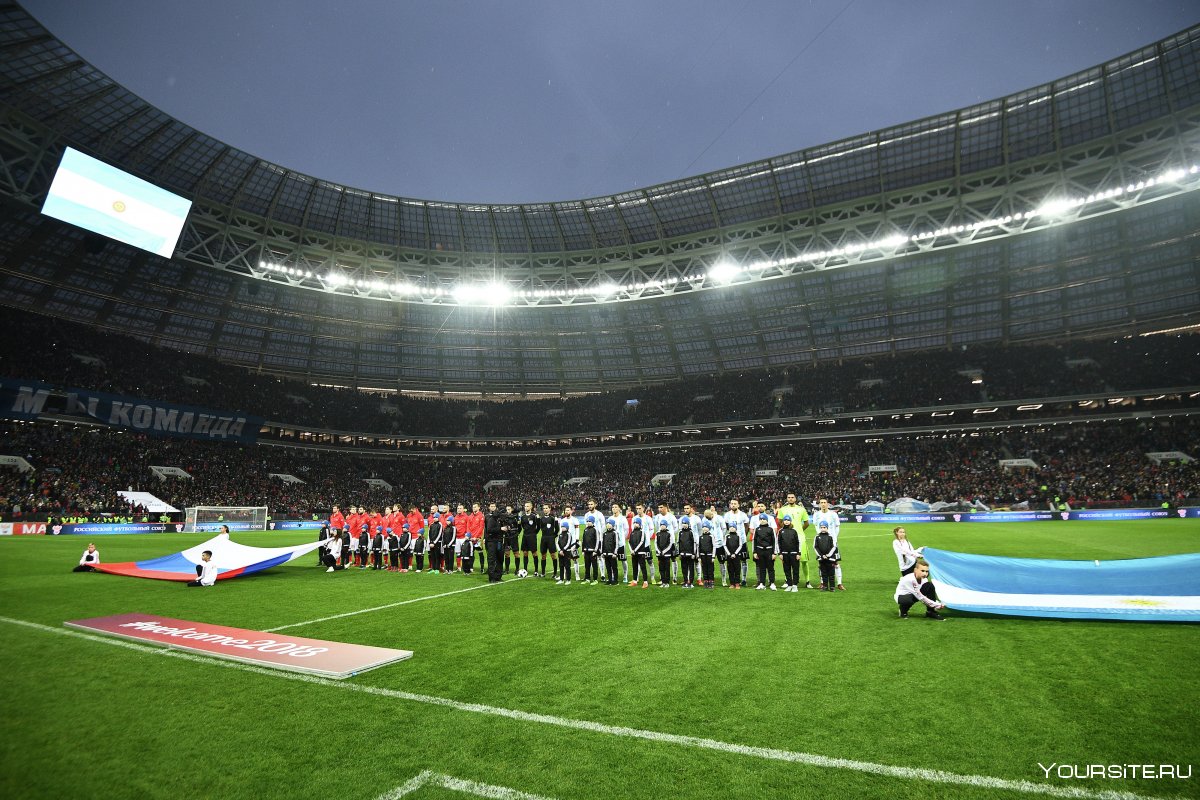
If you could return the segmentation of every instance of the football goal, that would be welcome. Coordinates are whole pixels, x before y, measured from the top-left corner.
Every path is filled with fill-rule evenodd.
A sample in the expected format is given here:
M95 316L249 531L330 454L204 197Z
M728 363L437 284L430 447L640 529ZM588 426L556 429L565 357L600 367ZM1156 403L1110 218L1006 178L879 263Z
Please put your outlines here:
M266 530L268 510L266 506L250 507L197 506L185 508L184 532L219 532L222 525L228 525L231 531Z

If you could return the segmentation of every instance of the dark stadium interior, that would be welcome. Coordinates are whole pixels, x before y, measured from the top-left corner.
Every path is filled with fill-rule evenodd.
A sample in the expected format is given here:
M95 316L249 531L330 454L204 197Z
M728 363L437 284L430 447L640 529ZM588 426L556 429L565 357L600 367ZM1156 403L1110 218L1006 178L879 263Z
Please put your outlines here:
M0 645L6 693L0 693L0 798L155 798L186 793L226 800L478 797L523 800L1071 797L1110 800L1200 797L1191 772L1200 756L1200 264L1200 18L1197 0L894 3L887 0L435 3L307 0L207 3L106 0L0 0ZM606 183L573 184L547 203L477 164L524 172L520 146L564 177L599 167ZM243 138L187 102L200 96L266 139ZM642 83L602 94L558 78L569 73ZM455 173L477 180L486 204L449 199ZM420 158L416 130L439 132L445 155ZM448 194L425 195L410 162L419 161ZM354 173L336 173L343 155L378 171L367 185ZM539 134L514 142L502 122L519 118ZM294 144L318 145L330 162L294 159ZM634 94L662 108L657 116L624 110ZM220 65L239 80L215 80L195 66ZM497 159L468 144L482 137L506 152ZM776 75L757 97L743 77Z
M0 359L4 374L48 383L63 388L80 387L127 395L250 412L279 425L416 437L525 437L574 435L709 423L776 420L858 411L940 409L952 406L1168 389L1200 391L1200 338L1192 334L1008 346L986 345L692 378L574 397L533 400L441 398L340 389L258 374L202 356L188 356L115 333L98 332L81 324L18 311L0 320L0 331L9 346Z
M1087 503L1162 503L1200 496L1193 467L1149 463L1145 449L1195 450L1200 374L1200 178L1200 28L1193 28L1105 64L1020 93L862 136L621 195L549 204L474 206L372 194L298 173L227 146L153 108L86 63L14 4L0 3L0 306L0 376L249 413L268 420L258 446L169 441L77 425L64 415L4 428L3 453L27 457L38 469L31 477L0 469L0 507L57 512L114 509L116 487L155 488L175 503L248 503L310 514L338 502L387 503L363 490L363 477L385 476L402 500L473 496L487 479L511 478L500 498L578 499L558 483L585 474L596 497L715 498L735 489L748 496L787 485L859 502L900 496L1006 505L1066 495ZM174 257L166 259L97 237L37 212L65 146L79 149L195 201ZM149 463L184 466L196 480L159 486L145 470ZM505 302L455 300L454 287L505 286ZM887 484L863 469L884 454L903 471ZM995 462L1014 453L1039 460L1037 472L1004 471ZM311 478L299 489L265 477L277 470ZM753 468L779 465L781 477L754 483ZM730 259L744 268L722 281L714 270ZM648 487L657 472L680 473L668 487ZM1047 211L1056 196L1079 201ZM353 450L399 450L387 458Z

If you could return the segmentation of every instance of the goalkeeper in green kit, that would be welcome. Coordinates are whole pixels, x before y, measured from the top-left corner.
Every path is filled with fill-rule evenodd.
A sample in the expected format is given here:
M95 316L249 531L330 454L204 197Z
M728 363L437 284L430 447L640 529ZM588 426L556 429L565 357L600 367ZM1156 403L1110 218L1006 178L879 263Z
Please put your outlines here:
M790 516L793 526L799 537L799 564L803 574L806 589L812 589L809 571L807 539L805 532L810 525L810 519L807 510L800 504L794 492L789 492L786 496L786 503L776 510L776 518L782 520L784 516Z

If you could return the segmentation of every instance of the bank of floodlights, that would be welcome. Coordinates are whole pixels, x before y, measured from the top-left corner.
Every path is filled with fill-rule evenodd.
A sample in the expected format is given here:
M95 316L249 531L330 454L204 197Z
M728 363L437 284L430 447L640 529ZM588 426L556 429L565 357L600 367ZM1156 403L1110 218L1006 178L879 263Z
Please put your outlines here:
M392 299L414 298L429 302L453 302L460 305L497 307L520 301L533 305L555 300L570 302L580 299L602 302L718 286L763 279L768 271L800 266L815 269L836 266L855 258L858 262L890 258L947 237L959 239L993 228L1004 230L1011 225L1039 219L1049 224L1073 221L1089 205L1124 198L1130 206L1142 201L1136 194L1151 187L1181 181L1200 172L1200 166L1173 168L1145 180L1085 195L1053 195L1028 210L967 223L908 233L897 231L875 239L846 243L834 248L807 251L792 256L739 263L727 256L721 257L706 270L660 279L623 284L609 280L597 284L519 291L503 281L465 282L446 286L413 283L409 280L385 280L375 276L361 278L334 266L318 276L306 268L260 260L259 271L296 282L316 279L328 291L346 291Z

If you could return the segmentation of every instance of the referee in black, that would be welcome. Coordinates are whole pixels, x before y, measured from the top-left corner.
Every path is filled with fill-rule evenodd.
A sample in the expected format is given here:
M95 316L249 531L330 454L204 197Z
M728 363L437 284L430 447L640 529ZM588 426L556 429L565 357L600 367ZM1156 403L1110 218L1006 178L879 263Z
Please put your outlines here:
M539 521L534 511L532 502L525 502L523 510L517 515L517 525L520 535L520 551L521 563L516 564L518 576L523 568L528 575L530 557L532 557L534 571L537 572L537 537L539 529Z
M554 572L557 577L557 552L555 548L555 540L558 528L558 519L553 515L550 504L542 504L542 513L538 518L538 527L541 532L540 543L540 553L539 570L535 574L539 577L545 577L546 569L552 559L554 564Z
M496 504L492 501L488 506L488 510L485 514L484 523L485 549L487 553L488 583L502 582L503 556L507 528L505 515L498 512Z

